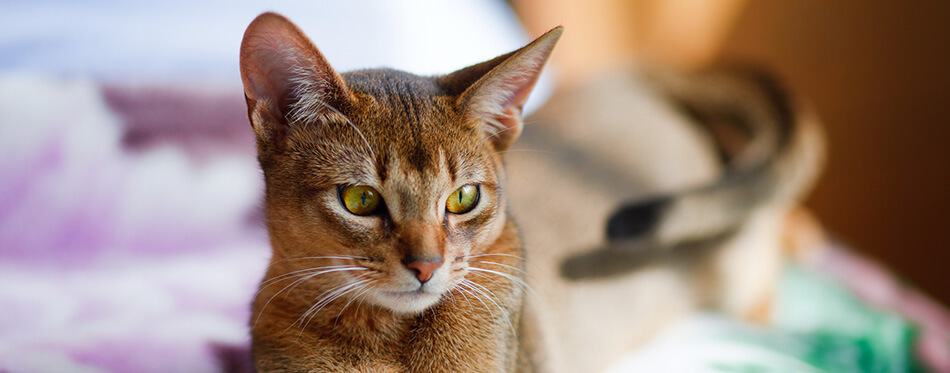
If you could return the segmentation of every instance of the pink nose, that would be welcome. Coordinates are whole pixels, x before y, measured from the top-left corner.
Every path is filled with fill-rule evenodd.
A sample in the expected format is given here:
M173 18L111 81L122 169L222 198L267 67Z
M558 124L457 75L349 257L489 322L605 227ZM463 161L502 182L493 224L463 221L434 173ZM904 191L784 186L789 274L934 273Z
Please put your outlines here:
M421 283L427 282L431 277L434 271L440 267L443 262L441 258L435 258L423 261L417 260L406 263L406 267L415 272L417 277Z

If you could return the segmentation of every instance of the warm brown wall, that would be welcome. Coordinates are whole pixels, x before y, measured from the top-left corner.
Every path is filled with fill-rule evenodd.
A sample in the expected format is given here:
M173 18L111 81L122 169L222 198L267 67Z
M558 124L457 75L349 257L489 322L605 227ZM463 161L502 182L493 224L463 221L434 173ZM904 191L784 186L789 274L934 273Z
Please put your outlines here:
M896 269L902 276L923 288L946 304L950 304L950 245L946 236L950 222L950 1L904 2L884 0L829 1L825 0L749 1L726 40L722 59L751 58L774 68L798 91L810 99L825 123L830 141L829 162L821 180L808 202L827 227L860 250Z
M532 34L538 35L558 23L568 29L553 57L568 84L637 59L686 68L702 66L718 60L754 60L780 73L794 90L810 99L825 123L831 144L827 168L808 203L831 231L860 251L881 261L946 304L950 304L950 245L942 235L950 222L950 116L950 1L829 0L719 0L711 1L673 0L515 0L513 5Z

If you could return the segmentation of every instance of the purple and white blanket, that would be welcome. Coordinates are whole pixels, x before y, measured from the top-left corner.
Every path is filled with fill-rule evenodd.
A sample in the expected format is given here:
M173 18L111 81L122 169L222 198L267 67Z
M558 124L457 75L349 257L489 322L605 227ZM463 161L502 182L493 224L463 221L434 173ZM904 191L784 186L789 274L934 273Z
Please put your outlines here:
M0 372L178 372L239 371L247 367L249 305L270 253L259 216L262 181L253 153L253 139L246 121L243 98L238 94L196 90L105 87L83 80L56 80L36 76L8 75L0 77L0 238Z

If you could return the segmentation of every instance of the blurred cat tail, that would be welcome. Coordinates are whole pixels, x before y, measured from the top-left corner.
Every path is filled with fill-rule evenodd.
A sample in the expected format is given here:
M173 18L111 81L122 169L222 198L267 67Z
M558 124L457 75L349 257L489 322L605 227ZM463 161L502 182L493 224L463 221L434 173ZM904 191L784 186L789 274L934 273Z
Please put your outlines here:
M564 277L577 280L602 278L628 273L645 264L662 257L676 257L690 251L715 248L725 244L741 230L755 212L765 208L787 208L803 198L817 178L823 164L825 152L824 134L816 117L809 108L790 97L777 79L759 69L742 67L720 69L703 73L683 74L656 72L647 76L647 80L693 121L707 130L719 149L725 171L721 178L708 185L631 202L618 207L606 222L607 246L568 258L562 263L561 272Z

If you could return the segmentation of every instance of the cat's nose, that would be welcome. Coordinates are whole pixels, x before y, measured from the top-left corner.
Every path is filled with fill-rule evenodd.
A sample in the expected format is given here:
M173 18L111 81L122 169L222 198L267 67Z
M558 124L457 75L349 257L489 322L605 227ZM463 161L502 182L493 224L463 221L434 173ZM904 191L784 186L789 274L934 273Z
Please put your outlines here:
M435 257L437 258L419 259L411 259L406 262L406 267L413 271L421 283L424 283L431 279L433 272L441 266L443 262L442 257Z

